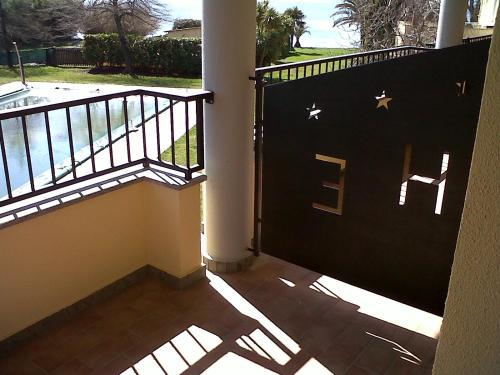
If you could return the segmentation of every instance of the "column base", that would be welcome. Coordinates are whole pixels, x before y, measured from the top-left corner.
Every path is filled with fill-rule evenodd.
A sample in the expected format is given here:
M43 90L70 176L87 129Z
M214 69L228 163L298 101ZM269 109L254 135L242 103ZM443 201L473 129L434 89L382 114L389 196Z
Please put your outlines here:
M252 253L251 255L245 257L237 261L229 262L216 261L204 255L203 257L203 261L205 264L207 270L216 273L233 273L246 270L253 264L255 257Z

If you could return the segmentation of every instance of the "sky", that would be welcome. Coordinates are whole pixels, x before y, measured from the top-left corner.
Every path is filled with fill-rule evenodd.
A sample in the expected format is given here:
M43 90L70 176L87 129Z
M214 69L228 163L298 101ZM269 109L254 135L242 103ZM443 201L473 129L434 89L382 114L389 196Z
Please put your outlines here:
M301 39L301 43L303 47L351 47L356 40L356 33L350 32L345 28L332 28L332 20L330 16L334 11L334 7L339 0L270 0L271 5L281 12L290 7L298 6L305 14L307 24L310 28L310 34L305 34ZM166 3L170 10L171 18L185 18L202 19L202 0L161 0ZM169 30L171 27L171 23L164 26L163 30Z

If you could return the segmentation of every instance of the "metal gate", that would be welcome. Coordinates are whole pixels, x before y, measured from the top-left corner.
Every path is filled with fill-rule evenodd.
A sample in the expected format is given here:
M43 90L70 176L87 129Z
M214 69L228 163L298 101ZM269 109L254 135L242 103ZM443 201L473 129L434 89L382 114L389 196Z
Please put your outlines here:
M262 80L262 112L257 115L257 159L256 219L262 226L256 226L256 248L272 255L400 301L439 314L443 312L451 268L464 202L480 106L489 46L489 40L441 50L419 50L399 56L390 55L392 50L374 52L379 56L356 62L356 55L348 56L343 69L323 65L323 73L312 76L300 78L300 66L286 66L281 70L261 71L261 78L267 73L267 80ZM317 65L310 71L318 73Z

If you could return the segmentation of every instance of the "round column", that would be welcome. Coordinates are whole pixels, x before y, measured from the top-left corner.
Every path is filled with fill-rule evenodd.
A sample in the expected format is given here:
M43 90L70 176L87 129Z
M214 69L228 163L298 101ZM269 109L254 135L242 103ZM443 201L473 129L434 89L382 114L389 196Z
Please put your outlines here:
M438 26L436 44L436 48L444 48L462 44L465 24L466 20L467 4L467 0L441 0Z
M252 256L249 250L252 233L253 151L254 82L248 79L255 74L256 12L256 0L204 0L202 28L203 42L203 89L215 92L215 100L213 104L205 104L205 168L207 176L205 195L205 213L206 253L205 261L209 269L220 272L230 272L245 268L249 263Z

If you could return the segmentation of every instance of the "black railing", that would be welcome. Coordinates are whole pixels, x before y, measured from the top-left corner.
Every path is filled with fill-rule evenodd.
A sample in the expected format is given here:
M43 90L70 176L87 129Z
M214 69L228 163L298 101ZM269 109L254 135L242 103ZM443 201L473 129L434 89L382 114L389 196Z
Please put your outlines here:
M332 57L287 64L282 64L266 67L256 69L256 78L257 82L261 81L265 84L268 84L297 79L304 78L343 69L350 68L406 56L424 52L429 49L421 47L401 47L389 49L364 52Z
M203 126L203 100L213 101L213 93L204 91L186 95L138 89L64 102L6 110L0 114L0 207L69 185L137 165L156 165L181 173L187 181L204 168Z
M477 37L472 37L464 38L462 41L463 44L465 44L477 42L487 40L491 40L492 36L493 35L485 35ZM426 47L431 48L435 48L436 43L428 43L427 42Z

